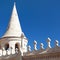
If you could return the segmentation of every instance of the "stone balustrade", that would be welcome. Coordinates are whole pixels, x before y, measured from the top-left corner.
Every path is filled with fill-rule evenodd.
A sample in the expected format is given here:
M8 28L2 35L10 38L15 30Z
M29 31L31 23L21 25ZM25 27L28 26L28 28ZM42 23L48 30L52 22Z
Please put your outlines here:
M47 49L51 49L50 48L52 49L51 45L50 46L51 42L51 40L48 36L47 43L47 48L45 50ZM37 42L38 41L34 40L34 45L33 43L34 49L34 50L38 51L37 46ZM59 41L57 40L55 40L55 47L59 47ZM42 43L40 43L40 50L44 50L44 46L44 44ZM27 51L30 52L31 51L31 47L30 44L27 48Z
M2 56L13 55L12 50L14 49L12 48L8 48L10 49L6 50L3 48L1 49L0 50L0 58ZM16 47L14 55L15 53L16 55L19 51Z
M48 47L44 48L44 44L42 43L40 43L40 49L38 51L37 46L37 42L38 41L34 40L34 45L33 43L34 49L35 50L32 50L30 45L28 46L27 47L27 54L29 51L29 55L30 53L33 54L40 54L45 53L49 52L47 53L51 52L49 53L56 51L60 52L60 50L59 41L57 40L55 40L55 47L53 49L50 44L51 44L51 39L49 37L47 40L47 46ZM1 50L0 48L0 56L13 55L13 51L12 53L13 48L11 47L9 47L6 51L4 47L3 46ZM15 52L14 54L19 53L19 51L16 47ZM21 51L21 53L23 57L23 53Z

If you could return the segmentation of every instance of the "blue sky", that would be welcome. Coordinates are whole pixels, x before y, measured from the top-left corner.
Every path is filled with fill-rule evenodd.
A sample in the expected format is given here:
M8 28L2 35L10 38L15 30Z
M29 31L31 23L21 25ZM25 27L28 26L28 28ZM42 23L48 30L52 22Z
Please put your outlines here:
M48 47L47 46L46 41L49 36L51 39L51 46L54 47L56 38L60 43L60 0L15 0L16 1L16 5L19 17L21 23L22 29L28 39L29 43L29 46L30 44L33 50L33 41L36 40L38 44L36 45L39 47L37 47L39 50L40 46L41 41L44 45L44 48ZM4 32L5 33L8 23L10 19L11 14L14 3L14 0L4 0L0 0L0 37L3 36Z

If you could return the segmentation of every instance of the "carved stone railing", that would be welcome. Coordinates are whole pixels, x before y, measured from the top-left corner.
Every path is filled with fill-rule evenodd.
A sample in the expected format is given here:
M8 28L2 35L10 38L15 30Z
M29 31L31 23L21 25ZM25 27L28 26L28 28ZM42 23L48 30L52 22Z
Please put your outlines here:
M51 39L49 37L47 40L47 48L44 49L44 44L42 43L40 43L40 50L37 49L37 41L34 40L34 43L33 47L34 45L34 50L32 50L30 44L27 48L27 50L28 52L23 55L33 55L38 54L51 53L60 52L60 50L59 41L57 40L55 40L55 46L52 48L50 44L51 44Z
M15 52L14 54L12 52L12 48L11 48L7 50L6 51L3 47L1 50L0 48L0 57L4 56L8 56L12 55L17 54L19 53L19 51L16 47Z

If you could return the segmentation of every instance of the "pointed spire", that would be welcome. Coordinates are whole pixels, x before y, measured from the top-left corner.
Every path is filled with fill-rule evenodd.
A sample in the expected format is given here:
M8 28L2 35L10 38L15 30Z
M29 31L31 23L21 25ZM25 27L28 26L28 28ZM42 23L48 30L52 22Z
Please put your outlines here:
M6 32L3 37L9 37L13 36L16 37L20 37L22 32L22 31L19 20L16 8L16 3L14 1L14 6L12 12L11 18L9 23L8 28Z

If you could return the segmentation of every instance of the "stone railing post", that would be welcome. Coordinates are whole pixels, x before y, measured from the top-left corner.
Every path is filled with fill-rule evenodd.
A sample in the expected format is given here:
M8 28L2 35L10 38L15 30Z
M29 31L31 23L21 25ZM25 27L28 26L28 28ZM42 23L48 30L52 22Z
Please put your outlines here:
M8 55L8 50L6 50L6 55Z
M19 52L17 47L15 50L15 53L18 53Z
M12 49L14 48L10 47L10 54L12 54Z
M27 48L27 51L30 52L31 51L31 47L30 44Z
M58 47L59 47L59 41L57 40L55 40L55 46Z
M40 43L40 50L44 50L44 48L43 45L44 47L43 43Z
M34 39L34 50L37 50L37 43Z
M51 48L50 41L51 43L51 39L49 37L47 40L48 48Z
M3 57L3 52L5 49L3 46L2 51L2 55Z

